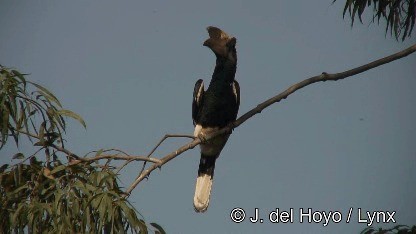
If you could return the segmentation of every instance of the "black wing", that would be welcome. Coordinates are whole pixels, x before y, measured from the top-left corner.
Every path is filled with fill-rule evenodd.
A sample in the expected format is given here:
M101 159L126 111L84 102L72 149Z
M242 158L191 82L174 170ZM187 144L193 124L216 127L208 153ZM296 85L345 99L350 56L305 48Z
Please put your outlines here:
M192 114L193 124L196 125L196 122L197 124L199 117L198 117L200 110L201 112L201 107L203 102L204 92L204 84L202 79L200 79L195 83L193 95L192 110Z

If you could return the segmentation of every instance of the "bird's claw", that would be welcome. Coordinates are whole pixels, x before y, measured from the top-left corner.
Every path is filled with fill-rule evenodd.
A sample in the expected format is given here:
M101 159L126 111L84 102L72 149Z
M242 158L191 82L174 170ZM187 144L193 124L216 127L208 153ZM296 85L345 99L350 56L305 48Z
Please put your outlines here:
M201 134L199 134L197 138L201 141L201 144L203 144L207 142L207 140L205 136Z
M234 130L235 127L233 122L229 124L228 123L227 128L230 130L228 131L227 131L230 135Z

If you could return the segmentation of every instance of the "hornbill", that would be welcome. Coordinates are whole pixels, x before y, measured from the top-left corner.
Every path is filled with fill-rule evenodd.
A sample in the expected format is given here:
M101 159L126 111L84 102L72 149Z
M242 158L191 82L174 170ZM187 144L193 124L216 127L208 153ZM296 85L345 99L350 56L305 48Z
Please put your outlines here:
M240 88L238 83L235 79L236 68L237 66L236 38L230 36L219 28L210 26L207 30L209 34L209 38L202 44L212 50L216 57L216 65L208 88L205 92L203 80L199 79L196 83L194 88L192 108L192 113L193 123L195 127L194 136L202 139L214 131L224 127L236 120L240 102ZM203 141L200 145L201 157L198 172L194 197L194 207L197 212L203 212L207 210L209 203L216 158L218 158L229 137L229 134L225 134L208 141Z

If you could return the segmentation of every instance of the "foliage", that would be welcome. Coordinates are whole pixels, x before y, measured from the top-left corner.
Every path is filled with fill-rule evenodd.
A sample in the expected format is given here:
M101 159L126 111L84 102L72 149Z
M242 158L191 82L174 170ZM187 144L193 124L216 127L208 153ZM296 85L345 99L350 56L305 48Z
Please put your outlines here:
M1 135L0 142L0 150L7 141L9 135L13 137L18 146L19 135L22 133L28 136L31 141L34 137L39 141L34 145L39 146L54 144L56 141L63 146L62 135L66 128L66 123L63 117L67 116L77 120L85 127L85 123L81 117L72 111L63 109L58 99L52 93L42 86L26 80L22 74L16 70L10 70L0 65L0 131ZM40 116L42 121L40 127L36 127L35 120L36 116ZM37 89L29 93L28 89L28 84Z
M384 229L380 228L377 230L372 227L369 227L365 229L360 233L363 234L416 234L416 226L411 227L404 225L398 225L394 227L389 229Z
M26 136L32 142L35 152L27 157L19 152L12 157L21 161L14 165L5 164L0 167L0 218L0 233L23 233L27 231L31 233L125 233L129 231L133 233L147 233L149 229L157 233L164 233L163 229L157 224L152 223L148 225L129 202L117 182L117 177L108 163L101 165L99 161L84 161L65 147L63 136L67 127L65 117L69 117L77 120L85 127L85 123L81 117L72 111L64 109L58 99L47 89L35 83L26 80L25 75L17 71L6 68L0 65L0 151L11 135L18 147L20 134ZM99 156L104 150L100 150L95 154Z
M362 16L365 9L373 4L373 13L372 21L373 23L377 18L377 22L380 23L380 19L383 18L387 21L386 28L386 35L390 29L390 34L395 36L396 40L399 40L400 36L403 42L406 38L406 37L410 37L415 24L416 14L416 0L347 0L343 12L344 18L347 11L347 9L352 20L351 26L353 26L356 15L362 24ZM332 1L335 2L336 0Z
M144 221L137 217L135 210L124 197L116 181L116 176L109 170L99 170L87 164L79 164L67 166L62 164L58 159L48 166L32 157L30 164L16 164L0 174L0 201L1 207L0 214L1 218L0 223L1 231L5 233L11 230L23 233L26 226L31 233L95 233L101 230L118 233L126 232L131 226L135 230L147 230Z

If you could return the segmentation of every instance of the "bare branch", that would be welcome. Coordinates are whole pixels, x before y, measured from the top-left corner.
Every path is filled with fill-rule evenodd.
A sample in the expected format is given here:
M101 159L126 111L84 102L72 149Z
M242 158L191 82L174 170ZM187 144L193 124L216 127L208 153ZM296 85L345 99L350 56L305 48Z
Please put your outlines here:
M131 156L116 154L112 154L114 155L108 154L110 155L100 155L93 157L87 158L89 157L83 158L85 157L80 157L75 160L70 161L70 165L74 165L83 162L89 162L96 161L104 159L123 160L132 161L141 161L150 162L158 164L162 162L159 159L155 158L148 157L144 156Z
M36 135L29 132L24 131L17 129L15 129L15 131L25 135L29 136L33 138L40 139L40 137Z
M179 134L165 134L165 135L151 151L148 155L149 158L155 151L166 139L171 138L188 138L195 139L195 137L191 135Z
M113 151L121 153L128 156L129 154L122 150L115 148L110 148L112 149L94 150L89 152L84 156L88 156L88 155L93 153L97 153L101 151L102 152L100 153Z
M59 146L55 144L51 144L50 146L60 152L65 153L69 157L75 158L75 160L71 160L68 164L73 165L83 162L88 162L97 161L103 159L125 160L126 161L124 166L133 161L142 161L147 162L158 163L162 162L159 159L150 157L150 156L155 150L163 141L165 139L171 137L187 137L193 138L192 136L186 135L181 135L167 134L158 144L152 151L148 156L133 156L128 154L122 150L113 148L111 149L102 150L102 152L106 152L113 151L121 153L123 155L117 154L111 154L105 155L101 154L94 157L80 157L73 153L69 150L63 147ZM15 130L21 133L30 136L37 139L40 139L39 136L33 134L25 131L19 130ZM44 146L34 153L30 158L34 156L41 150L47 146ZM97 151L90 151L87 155L94 152L99 152Z
M123 165L118 168L115 172L115 174L118 174L125 166L133 161L134 160L128 160L124 162ZM147 162L145 161L142 163L144 164Z
M62 152L66 154L69 160L69 158L74 158L79 160L82 157L79 157L79 156L75 154L63 147L53 144L50 145L50 146L60 152Z
M407 56L415 52L416 50L416 44L408 48L399 52L358 67L339 73L331 74L324 72L320 75L315 76L304 80L291 86L281 93L261 103L243 115L231 124L205 137L204 141L208 141L220 135L231 132L235 128L239 126L252 117L271 105L282 100L287 98L288 96L296 91L314 83L325 81L335 81L347 78L377 67L391 62ZM160 167L179 155L188 150L193 148L201 143L201 139L198 138L182 146L175 151L170 153L161 159L160 158L160 163L155 163L145 170L141 172L134 182L129 187L126 191L126 196L129 196L132 191L144 178L148 177L153 170ZM163 141L162 141L154 148L157 148Z
M154 170L159 167L160 167L168 162L172 159L186 151L193 148L201 143L201 140L198 138L174 151L162 158L160 163L151 165L150 167L142 172L130 186L126 191L126 193L128 196L131 192L137 185L139 183L145 178ZM206 139L209 140L221 134L221 133L225 133L222 128L222 129L207 137Z
M165 135L156 145L147 156L148 157L150 157L156 150L166 139L171 138L190 138L195 139L195 137L191 135L181 134L165 134ZM138 176L136 179L142 174L144 170L146 165L146 160L143 164ZM117 171L119 171L130 162L128 161L122 165L122 167Z

